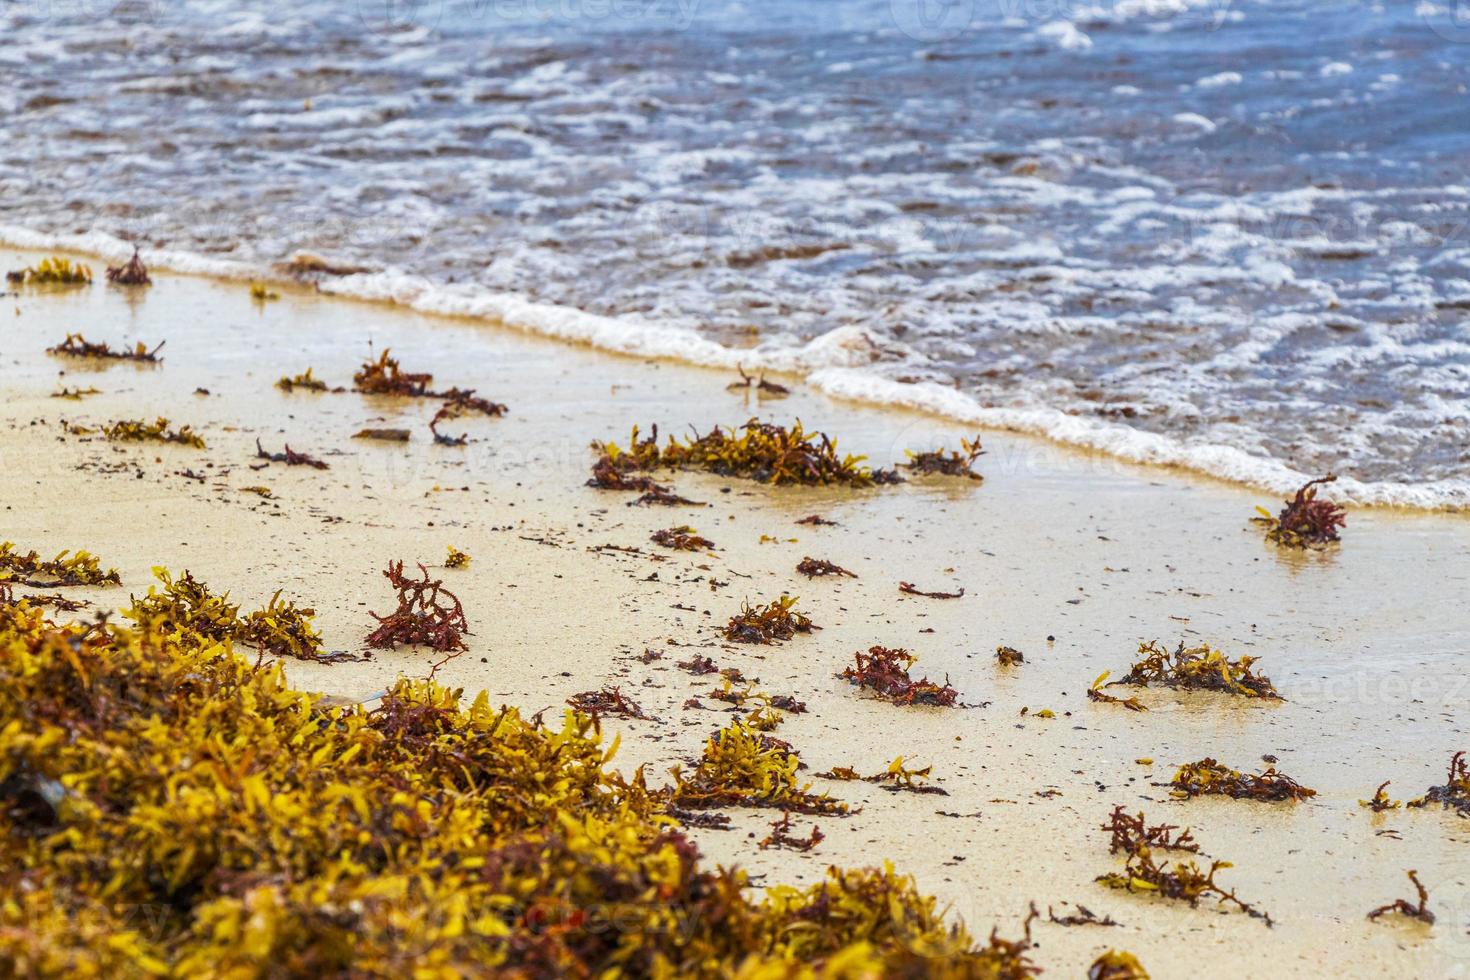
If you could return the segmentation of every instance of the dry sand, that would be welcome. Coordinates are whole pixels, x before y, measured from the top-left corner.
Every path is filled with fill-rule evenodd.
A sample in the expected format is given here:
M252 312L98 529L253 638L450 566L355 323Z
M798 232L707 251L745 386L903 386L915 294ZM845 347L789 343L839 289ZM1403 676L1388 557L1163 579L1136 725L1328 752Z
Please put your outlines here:
M623 740L615 765L661 780L728 716L681 705L716 686L674 665L701 652L809 705L780 728L814 773L836 765L877 773L898 755L932 769L948 796L889 793L864 783L815 782L863 812L818 822L828 839L808 855L758 849L773 812L735 812L735 830L694 832L710 859L747 866L761 883L814 881L827 865L893 861L979 931L1016 935L1029 902L1069 913L1076 902L1121 921L1120 928L1034 926L1035 958L1053 976L1076 976L1106 947L1131 949L1156 976L1465 976L1470 962L1470 821L1433 808L1376 815L1357 806L1385 778L1397 799L1442 782L1451 752L1470 746L1465 724L1470 523L1458 516L1353 509L1341 548L1302 555L1269 547L1247 520L1266 494L1173 472L1138 468L1000 432L985 434L984 484L938 477L863 492L780 488L681 474L675 488L708 508L630 508L631 495L586 489L592 438L625 441L629 427L801 420L882 466L969 434L939 419L842 403L804 393L758 402L717 372L591 353L494 327L286 290L280 301L254 303L243 284L161 276L151 290L91 289L6 296L1 536L45 552L85 546L122 571L126 591L85 593L107 608L148 587L151 565L186 570L252 608L277 590L315 609L329 648L357 652L391 594L380 572L390 558L441 566L449 544L474 556L468 570L442 572L463 600L473 631L468 652L438 669L440 680L554 717L571 694L617 683L657 720L607 723ZM1108 891L1093 878L1120 867L1099 828L1115 803L1194 829L1209 855L1236 862L1219 880L1274 916L1276 928L1237 914ZM1087 702L1084 690L1102 670L1124 673L1141 639L1208 641L1232 655L1253 654L1287 700L1270 705L1217 695L1143 691L1147 714ZM472 439L463 449L432 446L426 426L433 404L340 394L282 394L273 382L310 366L328 383L349 385L355 367L383 346L442 385L472 386L511 407L508 417L451 422ZM833 675L871 644L906 647L922 658L916 671L950 679L974 709L903 708L866 699ZM1208 755L1255 772L1265 754L1320 795L1299 805L1168 798L1172 766ZM288 664L297 686L362 699L431 668L433 655L400 649L358 664ZM763 601L792 592L822 631L768 648L727 645L717 630L744 600ZM64 434L62 419L87 424L159 415L199 428L209 450L111 444ZM69 330L115 344L167 340L162 366L95 365L43 353ZM1429 886L1437 924L1365 919L1367 910L1411 893L1409 867ZM648 542L651 531L686 522L717 542L714 554L670 553ZM321 456L332 468L252 468L255 439ZM806 555L841 563L860 578L804 580L793 568ZM408 446L350 439L366 425L410 427ZM899 595L898 581L967 594L953 601ZM1024 666L999 668L993 652L1002 643L1022 649ZM80 403L49 397L62 385L102 389ZM795 524L811 512L841 522L833 528ZM6 270L36 256L0 252ZM267 485L271 500L242 490Z

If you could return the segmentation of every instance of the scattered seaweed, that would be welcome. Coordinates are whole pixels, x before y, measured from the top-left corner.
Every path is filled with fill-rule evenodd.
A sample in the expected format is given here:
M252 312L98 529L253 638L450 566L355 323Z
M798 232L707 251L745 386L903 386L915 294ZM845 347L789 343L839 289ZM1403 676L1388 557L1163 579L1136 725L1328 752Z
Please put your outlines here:
M1386 788L1392 781L1386 780L1377 787L1373 796L1369 799L1362 799L1358 801L1360 807L1371 809L1375 812L1382 812L1397 809L1402 805L1401 801L1391 800L1386 792Z
M741 612L731 617L723 632L725 638L733 642L756 644L765 644L792 639L797 633L808 633L817 628L806 615L792 610L798 598L784 595L762 607L753 607L747 602L743 604Z
M35 588L55 588L73 586L99 586L120 585L120 577L116 569L102 570L98 558L84 549L72 554L69 549L60 551L53 559L43 560L35 550L22 554L11 541L0 542L0 582L25 585Z
M1262 507L1256 507L1259 515L1252 521L1265 527L1267 539L1281 546L1304 548L1324 546L1340 540L1338 528L1345 527L1346 514L1342 507L1329 501L1317 498L1318 487L1337 480L1335 474L1330 474L1309 481L1296 491L1295 495L1275 517Z
M884 772L863 778L865 782L879 784L882 789L891 792L904 792L929 795L949 795L947 791L940 787L932 785L927 782L931 777L932 765L919 769L909 769L904 766L904 758L898 755Z
M804 837L795 836L792 831L792 814L787 812L771 824L771 832L759 842L761 849L778 848L806 852L810 851L826 837L814 823L809 835Z
M271 462L280 462L290 466L306 465L319 470L325 470L329 468L327 463L307 454L295 452L287 443L284 447L284 451L279 453L269 453L263 449L257 437L257 457Z
M981 976L1009 980L1034 975L1020 943L978 942L893 869L833 870L817 885L752 890L745 872L709 866L676 825L727 826L717 815L669 805L668 795L606 767L611 754L590 717L567 711L559 727L429 681L398 681L369 707L337 703L290 687L280 667L257 667L222 644L157 626L55 624L36 609L18 604L0 608L0 754L7 762L0 840L8 890L0 955L11 974L407 976L419 971L482 976L778 976L810 970L850 976Z
M1024 655L1019 650L1009 646L998 646L996 649L996 658L999 663L1004 666L1017 666L1023 664L1025 661Z
M900 464L914 473L925 475L935 474L966 477L975 481L983 481L983 476L973 471L972 465L983 453L979 434L969 440L961 439L961 451L951 450L947 452L940 450L915 453L911 451L906 453L909 459L908 463Z
M1166 824L1147 825L1143 811L1133 815L1128 814L1122 805L1116 805L1107 823L1100 828L1110 833L1110 853L1120 853L1131 854L1142 848L1200 853L1200 848L1188 828L1180 832L1178 826Z
M623 695L618 685L595 691L581 692L568 699L566 703L578 711L597 717L606 714L635 719L646 720L650 718L637 703Z
M472 559L470 555L458 549L452 545L447 545L447 552L448 552L444 567L452 569L459 569L468 567Z
M369 612L380 625L365 638L368 646L379 649L392 648L399 644L427 646L438 652L462 651L468 648L461 636L470 633L461 604L457 597L442 585L442 581L431 579L425 567L419 563L422 579L407 578L403 573L403 561L389 562L384 574L397 594L397 605L393 612L383 616Z
M99 389L91 386L84 388L79 387L71 388L63 386L59 391L51 393L50 397L76 401L79 401L86 397L100 393Z
M269 288L266 284L252 281L249 285L249 292L252 300L258 302L264 302L278 300L280 299L280 294Z
M1125 868L1120 872L1112 872L1099 876L1096 881L1111 888L1154 894L1173 900L1185 901L1195 908L1202 897L1214 897L1219 904L1230 904L1251 916L1263 920L1269 927L1273 924L1269 915L1238 898L1233 889L1227 891L1214 880L1218 872L1233 866L1228 862L1216 860L1204 871L1193 861L1159 864L1154 857L1155 849L1168 849L1198 851L1187 831L1171 841L1172 827L1162 825L1148 829L1142 813L1130 818L1119 805L1113 812L1112 819L1102 828L1112 833L1110 852L1126 854Z
M811 514L794 522L799 525L818 526L839 526L839 522L827 519L818 514Z
M900 581L898 589L901 593L936 599L956 599L965 596L964 587L953 593L936 591L925 591L919 589L911 583Z
M397 359L391 357L390 350L385 348L376 361L370 360L364 363L354 375L355 390L361 393L370 394L421 397L428 395L428 387L434 376L428 373L412 373L403 371Z
M1444 785L1431 787L1424 795L1407 803L1407 807L1420 808L1436 802L1445 808L1457 810L1462 816L1470 817L1470 766L1466 763L1464 751L1456 751L1452 757L1448 769L1447 781Z
M121 266L106 268L106 278L113 284L128 286L147 286L152 284L147 269L140 256L137 246L135 246L131 258Z
M1074 903L1077 912L1058 916L1049 904L1047 910L1048 922L1068 927L1088 926L1111 927L1117 927L1121 925L1109 915L1099 916L1089 908L1079 903Z
M1142 658L1132 665L1128 674L1113 685L1161 686L1178 689L1210 690L1245 696L1282 700L1269 679L1254 672L1253 665L1258 658L1247 656L1232 660L1206 644L1186 649L1182 640L1172 653L1155 641L1140 643L1138 653Z
M292 392L300 390L322 393L329 392L343 392L343 388L332 388L325 382L315 377L312 368L308 367L306 371L293 377L283 376L275 383L275 387L286 392Z
M97 359L124 360L147 363L159 363L158 351L165 345L166 341L161 342L150 350L141 340L130 350L125 349L121 350L115 349L105 342L97 343L88 341L79 333L68 333L62 342L47 349L47 353L62 356Z
M649 539L655 543L674 550L693 551L711 550L716 547L713 541L698 534L694 527L687 525L680 526L656 531Z
M1109 949L1099 956L1088 968L1087 980L1150 980L1149 974L1134 955L1129 952Z
M764 372L760 373L758 379L746 374L741 366L737 365L737 371L741 380L727 384L727 390L749 390L753 386L758 393L774 397L783 397L790 394L790 389L766 379Z
M399 442L410 442L411 434L408 429L398 428L378 428L370 427L359 430L352 438L378 441Z
M802 559L795 568L797 572L809 578L832 575L858 578L856 574L844 568L829 561L814 559L808 556Z
M7 282L18 285L86 285L92 283L92 273L89 266L60 256L52 256L41 260L36 266L7 272Z
M903 705L921 704L944 707L956 706L959 691L949 685L948 680L941 686L932 682L926 677L916 681L911 678L908 670L918 659L903 649L893 649L874 645L866 654L859 652L854 654L855 664L848 667L838 676L863 689L872 691L881 698Z
M695 810L732 806L777 808L785 811L818 814L846 815L850 812L846 803L810 793L808 785L797 783L796 774L800 761L798 755L785 743L751 729L741 721L737 720L710 737L696 767L687 775L677 766L670 770L675 782L671 801L674 805Z
M109 441L141 441L158 442L184 445L199 449L207 448L205 441L187 425L180 426L177 430L169 429L169 419L160 416L152 424L142 420L121 420L110 424L102 430Z
M1103 690L1111 671L1105 671L1094 680L1087 692L1087 696L1092 702L1116 704L1136 712L1144 712L1148 710L1136 697L1119 698L1107 693Z
M629 506L647 506L651 505L670 506L708 506L704 503L672 493L669 489L655 485L652 489L644 493L634 501L629 502Z
M1417 891L1417 901L1413 902L1400 898L1386 905L1374 909L1367 914L1368 920L1374 920L1386 914L1394 913L1418 920L1431 926L1436 920L1434 913L1427 908L1428 892L1425 886L1418 879L1416 870L1410 870L1405 873Z
M1203 795L1225 795L1237 799L1249 799L1272 802L1305 800L1316 795L1316 791L1303 786L1290 777L1270 767L1260 774L1244 774L1218 763L1211 757L1181 766L1170 783L1175 798L1191 798Z
M678 667L697 676L718 672L719 669L712 659L704 655L694 653L688 660L675 662Z

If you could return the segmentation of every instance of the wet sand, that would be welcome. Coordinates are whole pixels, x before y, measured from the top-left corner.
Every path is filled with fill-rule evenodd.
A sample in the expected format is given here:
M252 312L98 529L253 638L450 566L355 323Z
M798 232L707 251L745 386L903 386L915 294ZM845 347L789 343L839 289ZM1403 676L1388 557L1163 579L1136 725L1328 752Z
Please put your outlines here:
M1077 902L1123 923L1117 928L1034 925L1035 959L1054 976L1078 975L1105 947L1131 949L1155 975L1461 976L1470 966L1470 822L1435 808L1374 815L1356 804L1386 778L1397 800L1442 782L1451 752L1470 746L1464 719L1470 523L1457 515L1351 509L1342 547L1307 555L1276 550L1247 521L1266 495L1168 470L1139 468L1008 433L985 433L984 483L934 477L874 490L781 489L688 473L671 482L707 508L630 508L631 495L585 488L595 438L626 442L628 429L799 419L882 467L971 433L937 418L848 404L798 389L782 400L726 391L726 373L590 352L486 325L284 289L280 300L259 304L241 284L161 275L151 289L29 290L9 296L0 481L6 538L44 553L85 547L122 572L125 590L79 592L106 609L147 588L152 565L186 570L253 609L276 591L314 608L328 648L356 653L392 595L381 573L388 560L421 561L460 595L473 632L469 651L438 668L439 680L553 717L571 694L617 683L656 720L605 722L622 740L614 764L660 782L729 716L682 705L717 685L674 666L696 652L808 704L779 728L814 773L839 765L878 773L897 755L932 770L947 796L888 793L866 783L812 781L863 812L816 822L828 837L810 854L758 849L774 812L735 811L733 830L692 832L711 860L748 866L763 883L814 881L827 866L893 861L983 934L992 923L1014 936L1030 902L1067 914ZM1272 930L1248 917L1106 890L1093 879L1121 867L1100 827L1115 803L1194 830L1208 855L1236 863L1218 879L1278 921ZM1102 670L1125 674L1139 641L1209 642L1232 656L1255 655L1286 701L1256 704L1220 695L1142 691L1147 714L1088 702L1085 689ZM443 428L471 437L462 449L433 445L427 427L435 402L277 391L275 379L311 368L327 383L348 386L356 366L386 346L410 369L510 405L505 419L457 419ZM834 675L872 644L905 647L920 657L914 673L949 679L973 709L904 708L868 699ZM1168 798L1173 766L1209 755L1237 769L1258 771L1266 754L1319 795L1299 805ZM401 675L424 676L438 657L400 649L357 664L286 664L295 685L360 700ZM765 602L788 592L822 629L771 648L726 644L717 631L744 601ZM61 420L89 425L161 415L199 429L209 449L111 443L64 433ZM44 354L69 331L116 345L167 340L160 367L98 364ZM1439 922L1365 921L1367 910L1412 893L1406 869L1418 868ZM719 545L713 554L670 553L647 540L653 530L688 523ZM255 439L322 457L330 470L255 464ZM806 555L849 567L859 578L805 580L793 568ZM410 428L407 446L351 439L365 425ZM946 601L899 594L898 581L966 595ZM474 557L468 570L440 570L449 544ZM1024 651L1024 666L998 667L993 652L1002 643ZM49 397L64 384L102 390L79 403ZM0 265L16 269L37 256L6 251ZM828 528L794 523L814 512L840 523Z

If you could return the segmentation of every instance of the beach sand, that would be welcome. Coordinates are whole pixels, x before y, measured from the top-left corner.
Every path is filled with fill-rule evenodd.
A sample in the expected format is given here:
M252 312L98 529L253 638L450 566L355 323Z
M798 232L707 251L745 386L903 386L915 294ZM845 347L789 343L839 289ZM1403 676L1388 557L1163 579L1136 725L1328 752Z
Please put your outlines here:
M293 290L262 304L240 283L160 275L151 289L25 290L5 297L3 537L45 553L85 547L122 572L124 589L76 591L108 609L147 589L151 566L185 570L253 609L276 592L314 608L328 648L356 653L393 595L381 573L389 559L422 562L461 597L473 632L469 651L438 668L438 680L555 718L570 695L616 683L654 719L604 722L622 740L614 765L663 783L729 715L682 705L717 686L674 665L697 652L808 704L779 728L814 774L839 765L879 773L897 756L932 771L947 796L890 793L868 783L812 781L862 812L817 821L827 839L804 855L757 847L776 812L735 811L732 830L691 832L711 861L748 867L761 883L816 881L827 866L893 862L979 932L1018 936L1029 902L1067 914L1077 902L1122 923L1116 928L1033 925L1034 957L1052 976L1077 976L1106 947L1132 950L1156 976L1466 976L1470 962L1470 822L1438 808L1375 814L1357 805L1385 778L1399 800L1442 782L1452 752L1470 747L1464 719L1470 526L1461 515L1351 509L1341 547L1303 554L1271 547L1247 520L1271 495L1167 470L1141 468L1002 432L985 432L984 483L939 477L868 490L777 488L695 474L676 475L675 490L709 507L628 507L633 495L586 488L594 438L625 442L633 423L667 432L760 418L823 430L882 467L972 433L937 418L840 402L799 389L779 400L726 390L727 373L600 354L473 321L426 316ZM1217 879L1277 922L1108 890L1093 879L1123 866L1100 829L1115 804L1193 829L1209 856L1235 863ZM1139 642L1159 638L1257 656L1285 702L1133 689L1149 712L1088 702L1085 689L1104 670L1125 674ZM349 386L356 366L386 347L410 369L510 405L504 419L460 418L444 428L471 437L462 449L433 445L427 427L434 402L277 391L275 380L311 368L328 384ZM920 658L914 673L949 679L973 708L906 708L868 699L834 675L872 644L907 648ZM1259 771L1264 755L1319 795L1301 804L1171 799L1166 784L1178 764L1212 756L1237 769ZM352 664L287 663L296 686L361 700L402 676L424 677L438 657L401 648ZM718 630L742 605L793 594L822 630L769 648L726 644ZM61 426L160 416L198 428L209 449L121 444L67 434ZM100 365L44 353L69 331L112 344L167 341L161 366ZM1369 909L1412 894L1410 867L1429 887L1437 924L1365 917ZM674 553L649 542L653 530L688 523L718 544L713 554ZM321 456L330 470L255 464L255 441ZM840 563L859 578L805 580L793 568L805 555ZM363 426L404 426L413 432L407 446L351 439ZM899 594L899 581L966 595L950 601ZM993 652L1002 643L1024 651L1023 666L999 667ZM473 556L467 570L441 569L450 544ZM50 398L62 385L101 389L81 402ZM6 270L38 256L4 251ZM839 526L797 525L818 512Z

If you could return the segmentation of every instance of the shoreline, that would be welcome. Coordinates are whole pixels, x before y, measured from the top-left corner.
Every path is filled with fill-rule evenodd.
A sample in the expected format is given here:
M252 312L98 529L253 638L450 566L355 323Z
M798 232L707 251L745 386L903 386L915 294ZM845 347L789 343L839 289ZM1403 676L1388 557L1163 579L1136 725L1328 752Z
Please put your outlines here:
M634 322L460 285L442 284L411 274L364 273L306 279L236 261L167 250L150 250L143 259L156 270L233 282L263 281L278 286L304 287L309 283L322 294L489 325L620 356L661 359L694 367L734 370L737 366L792 377L830 397L902 411L915 411L989 431L1028 435L1087 454L1285 495L1318 474L1297 471L1278 460L1260 458L1233 447L1212 444L1188 445L1159 434L1047 409L986 407L956 389L929 382L905 384L864 372L863 360L877 355L876 345L862 329L841 326L797 348L741 351L723 347L681 328ZM1470 507L1470 482L1445 483L1364 482L1340 476L1334 487L1334 498L1349 506L1460 513ZM131 245L104 233L66 234L40 232L20 226L0 225L0 247L21 251L55 251L119 263L131 255Z
M1455 975L1470 954L1464 820L1437 809L1374 814L1357 806L1384 778L1405 799L1442 780L1449 753L1470 744L1462 719L1467 612L1461 598L1470 527L1451 514L1377 508L1353 510L1340 548L1301 555L1266 546L1248 520L1272 496L1184 473L1101 459L1024 435L987 432L982 483L926 477L892 489L781 488L693 473L669 474L675 488L708 508L630 508L630 495L586 488L593 439L626 443L631 424L673 432L759 417L829 432L878 467L972 434L965 424L835 399L804 385L780 401L726 391L731 372L602 353L485 325L288 289L277 302L253 303L243 286L158 274L151 288L19 293L2 437L14 463L0 480L10 540L46 554L85 547L122 571L123 589L77 591L107 610L147 591L153 564L195 576L252 609L276 591L314 609L329 650L356 651L391 596L380 574L386 560L422 561L457 591L471 623L470 650L438 670L438 681L554 718L570 695L619 684L653 719L603 721L622 744L611 766L661 784L731 717L706 696L718 675L692 676L675 663L698 653L807 703L776 730L802 753L813 787L864 809L845 819L816 818L827 840L805 855L757 847L776 811L732 810L734 830L690 832L712 863L741 864L763 885L816 882L826 867L894 862L983 936L991 924L1014 936L1031 900L1064 914L1078 903L1117 918L1117 928L1038 925L1034 958L1053 975L1079 975L1104 948L1130 949L1159 977L1210 965L1248 975ZM1212 857L1236 862L1221 880L1279 920L1271 930L1249 917L1106 890L1093 879L1121 867L1099 829L1114 805L1194 829ZM1263 705L1202 693L1115 689L1148 703L1146 714L1086 700L1094 676L1125 673L1138 642L1201 642L1255 657L1287 700ZM510 405L505 418L453 420L472 440L464 449L432 445L424 400L277 392L275 379L311 368L326 383L346 386L356 366L385 347L412 370ZM1208 755L1253 772L1267 755L1319 795L1297 805L1216 799L1176 801L1160 786L1176 765ZM905 708L868 698L835 675L873 644L913 650L916 674L948 679L974 709ZM294 686L360 700L432 666L429 653L398 649L355 664L284 663ZM821 630L769 648L727 644L717 630L744 602L761 603L793 593ZM196 426L209 448L130 446L62 433L59 418L87 424L160 415ZM161 366L97 365L43 353L69 331L99 342L168 341ZM883 792L872 784L813 779L832 766L878 774L897 756L932 772L946 796ZM1366 911L1406 893L1404 869L1418 868L1442 923L1366 922ZM648 541L653 530L688 523L717 543L714 553L666 552ZM256 438L271 452L287 444L331 466L253 468ZM803 580L793 569L807 555L851 568L858 578ZM350 436L365 425L408 427L408 445L367 443ZM49 397L58 385L94 385L103 391L78 403ZM899 594L897 582L966 595L945 601ZM472 555L468 570L441 570L448 545ZM996 646L1020 647L1025 665L997 667ZM812 512L837 521L836 528L797 525Z

